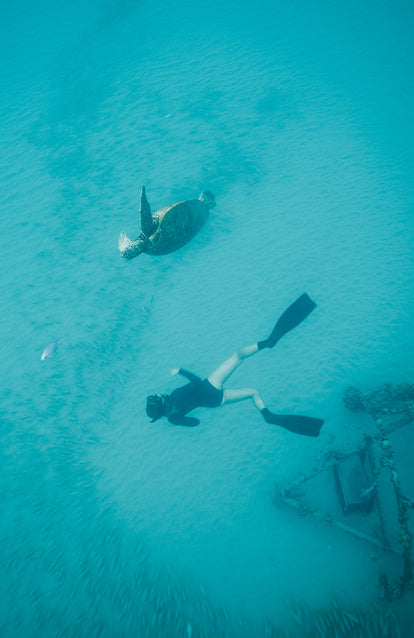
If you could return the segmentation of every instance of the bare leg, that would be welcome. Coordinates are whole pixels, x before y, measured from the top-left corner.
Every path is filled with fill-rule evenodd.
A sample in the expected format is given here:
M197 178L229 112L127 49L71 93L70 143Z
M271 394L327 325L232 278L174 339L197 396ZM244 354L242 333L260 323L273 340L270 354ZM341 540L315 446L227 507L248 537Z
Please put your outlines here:
M228 389L224 390L223 396L222 405L239 402L248 399L252 399L254 405L258 411L262 411L265 407L265 405L261 396L257 390L252 388L245 388L236 390Z
M222 389L223 385L225 382L244 359L254 354L259 351L257 343L244 347L227 359L215 370L208 376L208 380L216 389Z

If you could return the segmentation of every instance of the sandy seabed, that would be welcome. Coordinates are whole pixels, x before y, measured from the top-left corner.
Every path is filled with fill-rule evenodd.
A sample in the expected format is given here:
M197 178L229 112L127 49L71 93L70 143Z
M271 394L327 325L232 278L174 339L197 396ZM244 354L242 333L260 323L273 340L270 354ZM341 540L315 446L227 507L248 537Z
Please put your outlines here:
M217 7L99 2L62 8L44 2L7 11L2 41L10 63L5 65L0 115L7 156L1 171L2 197L2 386L1 391L3 516L0 525L0 624L2 636L207 635L271 635L271 624L301 631L303 609L322 610L332 606L369 613L378 602L378 554L363 543L273 504L277 489L321 463L327 452L352 450L374 426L366 416L349 414L342 405L343 389L353 384L368 392L385 382L413 382L412 129L412 11L407 8L396 15L390 2L377 7L302 6L300 13L287 5ZM279 314L304 290L319 304L315 312L273 350L249 359L232 377L229 387L257 386L271 410L322 417L327 422L316 441L267 426L249 403L198 412L202 424L195 430L149 423L144 411L146 394L171 391L180 380L169 378L169 369L180 365L204 376L237 348L267 336ZM218 203L200 234L180 252L161 257L140 256L129 264L120 259L116 244L121 229L133 237L138 231L139 187L145 183L153 210L211 189ZM408 428L395 442L407 496L413 495ZM52 360L39 360L45 345L65 336L66 340ZM314 498L322 498L326 487L319 482Z

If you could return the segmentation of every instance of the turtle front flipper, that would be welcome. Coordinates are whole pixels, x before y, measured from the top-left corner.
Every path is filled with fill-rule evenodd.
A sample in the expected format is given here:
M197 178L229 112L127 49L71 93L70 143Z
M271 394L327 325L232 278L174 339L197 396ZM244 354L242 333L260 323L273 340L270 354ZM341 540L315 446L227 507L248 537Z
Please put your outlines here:
M122 231L119 238L118 246L122 257L128 260L132 259L142 253L143 242L139 239L133 242L127 237L124 231Z
M140 224L142 233L147 237L150 237L154 231L156 226L152 217L149 203L147 199L145 190L145 186L143 186L141 192L140 218Z

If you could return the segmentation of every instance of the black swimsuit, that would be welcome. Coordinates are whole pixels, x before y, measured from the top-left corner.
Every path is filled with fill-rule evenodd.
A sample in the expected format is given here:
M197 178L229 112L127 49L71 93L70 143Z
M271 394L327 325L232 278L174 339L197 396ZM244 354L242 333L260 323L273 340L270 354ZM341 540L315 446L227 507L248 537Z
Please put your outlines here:
M180 368L178 373L189 379L190 383L176 389L169 395L167 400L169 409L168 416L168 420L172 423L176 425L196 426L200 423L199 419L184 416L189 412L198 407L208 407L212 408L221 405L223 398L223 390L216 389L207 379L203 379L192 373Z

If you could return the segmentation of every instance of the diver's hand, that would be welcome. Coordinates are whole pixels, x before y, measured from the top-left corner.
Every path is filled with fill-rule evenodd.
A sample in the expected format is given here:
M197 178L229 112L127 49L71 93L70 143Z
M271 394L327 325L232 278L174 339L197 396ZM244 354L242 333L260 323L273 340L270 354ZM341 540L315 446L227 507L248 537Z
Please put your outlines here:
M173 368L172 370L171 368L170 374L171 376L175 376L176 375L179 373L179 368Z

